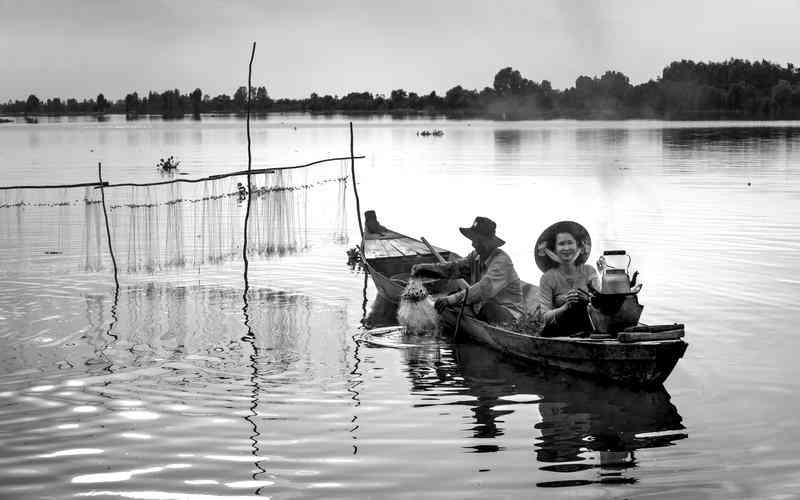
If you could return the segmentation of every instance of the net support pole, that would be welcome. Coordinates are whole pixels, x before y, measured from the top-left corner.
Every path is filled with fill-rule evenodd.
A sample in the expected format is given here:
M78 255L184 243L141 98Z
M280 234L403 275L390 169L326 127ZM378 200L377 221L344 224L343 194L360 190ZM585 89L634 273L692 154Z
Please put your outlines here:
M251 91L252 65L256 46L256 42L253 42L248 72L247 104L246 117L247 149L248 157L247 184L247 201L244 225L243 256L244 268L244 277L245 297L249 286L248 273L249 263L247 254L248 232L248 226L251 209L252 195L252 184L251 177L252 163L251 146L250 123Z
M355 173L354 140L353 123L349 122L350 140L350 150L351 170L351 174L356 205L357 218L361 235L362 241L360 246L363 254L363 243L364 231L361 219L361 213L360 204Z
M102 167L101 162L98 162L98 176L100 185L101 199L103 210L109 251L113 266L115 283L117 291L119 290L118 272L116 260L114 255L109 223L107 208L106 206L104 192L104 185L102 178Z

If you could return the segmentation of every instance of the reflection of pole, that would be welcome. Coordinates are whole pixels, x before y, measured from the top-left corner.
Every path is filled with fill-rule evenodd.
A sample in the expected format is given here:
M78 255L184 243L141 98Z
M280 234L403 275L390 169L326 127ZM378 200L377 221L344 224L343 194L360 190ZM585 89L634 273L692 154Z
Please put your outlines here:
M258 438L262 434L258 431L255 419L258 415L257 410L259 398L258 365L258 361L260 356L254 333L250 325L249 308L249 303L247 297L247 289L243 297L243 308L244 324L246 328L246 333L242 340L252 345L252 352L249 357L251 372L250 379L252 387L252 394L250 399L249 414L243 417L249 423L252 428L252 433L249 438L251 442L251 453L255 458L254 465L259 471L252 473L252 480L257 480L258 475L267 471L260 465L259 446ZM261 486L256 490L255 495L260 495Z
M102 167L100 162L98 162L98 174L100 185L101 198L107 233L107 238L110 256L111 256L114 272L114 276L116 287L116 294L119 290L119 286L117 266L116 260L113 251L110 229L107 210L105 202L104 189L104 184L102 180Z
M351 121L349 125L350 133L350 148L351 170L351 175L353 182L353 189L355 197L357 217L363 246L363 240L364 232L361 220L361 215L360 204L355 174L354 151L354 142L353 125ZM363 247L362 249L362 256L363 254Z
M350 373L347 390L351 395L353 402L354 413L351 422L352 426L350 430L351 436L353 440L353 455L358 454L358 436L357 432L360 426L358 422L358 416L355 412L355 408L358 408L361 404L360 397L360 393L357 389L363 382L360 378L362 374L359 370L361 361L359 350L360 344L356 337L356 333L350 338L353 342L354 346L353 354L354 362L353 368ZM366 303L367 275L365 271L364 278L365 278L363 290L362 317L362 325L366 316Z
M367 296L368 274L364 268L364 282L362 292L362 314L361 323L363 324L367 316L367 312L366 308L368 303Z

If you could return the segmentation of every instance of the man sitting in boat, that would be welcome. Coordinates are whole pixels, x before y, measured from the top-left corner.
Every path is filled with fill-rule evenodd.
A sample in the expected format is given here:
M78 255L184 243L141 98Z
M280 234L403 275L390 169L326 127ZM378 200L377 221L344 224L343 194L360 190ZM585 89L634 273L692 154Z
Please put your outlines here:
M490 323L499 324L510 323L519 317L524 309L522 285L509 256L500 247L506 242L495 235L496 225L491 219L478 216L471 227L459 229L461 233L472 241L473 251L463 259L439 264L427 263L414 265L411 270L412 276L431 275L454 279L463 278L467 280L469 288L448 296L437 299L435 306L440 313L445 307L461 304L466 295L466 304L471 306L477 317Z
M538 298L544 312L545 328L541 335L570 335L578 332L591 330L587 310L590 282L595 289L599 289L599 282L596 270L591 266L586 264L591 248L591 239L586 229L580 224L570 221L560 221L548 227L537 240L535 255L536 264L544 273L541 278Z

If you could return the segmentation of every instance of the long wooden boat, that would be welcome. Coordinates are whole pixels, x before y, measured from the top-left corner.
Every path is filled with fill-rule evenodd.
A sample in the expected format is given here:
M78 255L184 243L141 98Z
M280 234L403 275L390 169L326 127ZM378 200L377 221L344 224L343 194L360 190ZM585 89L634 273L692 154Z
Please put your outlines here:
M680 338L661 340L648 340L647 335L637 335L633 341L622 342L621 336L601 338L566 336L542 337L517 332L486 323L465 312L461 320L459 331L454 333L460 338L465 337L512 356L544 365L560 368L633 386L657 386L664 382L686 350L688 344ZM402 277L407 276L412 265L422 262L436 262L436 257L421 241L385 228L373 220L373 224L367 224L362 247L362 263L372 279L381 297L395 304L399 303L405 282ZM446 326L453 328L456 322L456 310L446 310L441 317ZM525 283L526 302L534 304L537 287ZM458 258L456 254L443 249L435 248L446 259ZM684 334L680 331L671 332L675 338Z

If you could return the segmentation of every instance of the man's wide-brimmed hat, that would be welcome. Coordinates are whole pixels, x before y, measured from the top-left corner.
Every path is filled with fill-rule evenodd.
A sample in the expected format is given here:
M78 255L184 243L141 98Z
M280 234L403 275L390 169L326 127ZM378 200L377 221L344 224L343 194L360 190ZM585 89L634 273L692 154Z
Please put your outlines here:
M545 249L555 250L555 243L556 235L560 233L569 233L575 238L578 248L582 251L574 264L581 265L587 261L591 250L591 239L587 230L579 223L572 221L560 221L548 227L540 236L537 240L534 252L535 261L540 270L544 272L559 265L545 253Z
M495 235L496 223L489 218L478 216L475 219L471 227L460 227L459 229L462 234L471 240L479 239L488 240L490 244L496 247L504 245L505 241Z

